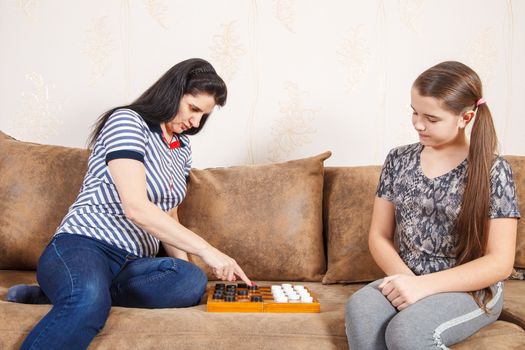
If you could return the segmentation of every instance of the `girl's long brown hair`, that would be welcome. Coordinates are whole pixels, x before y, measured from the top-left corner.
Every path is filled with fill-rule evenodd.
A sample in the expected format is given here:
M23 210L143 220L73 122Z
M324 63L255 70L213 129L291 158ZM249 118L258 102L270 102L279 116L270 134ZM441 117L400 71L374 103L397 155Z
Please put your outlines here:
M471 261L484 255L487 244L487 226L489 209L490 189L490 172L495 157L497 145L497 138L490 110L486 103L476 106L476 102L483 97L480 78L471 68L459 62L447 61L430 68L421 74L413 84L421 96L433 97L439 100L444 108L458 115L469 110L476 111L471 133L468 157L467 179L459 215L456 223L457 241L457 265ZM478 305L486 310L486 304L494 295L488 286L483 293L471 293Z

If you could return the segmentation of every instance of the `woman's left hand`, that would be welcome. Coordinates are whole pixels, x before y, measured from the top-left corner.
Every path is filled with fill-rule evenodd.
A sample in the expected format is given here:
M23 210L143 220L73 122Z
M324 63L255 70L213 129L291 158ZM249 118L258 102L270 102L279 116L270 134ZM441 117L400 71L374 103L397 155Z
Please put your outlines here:
M413 276L397 274L398 275L386 276L378 287L382 294L389 300L392 305L400 311L423 298L432 294L432 293L428 285L423 282L419 276Z

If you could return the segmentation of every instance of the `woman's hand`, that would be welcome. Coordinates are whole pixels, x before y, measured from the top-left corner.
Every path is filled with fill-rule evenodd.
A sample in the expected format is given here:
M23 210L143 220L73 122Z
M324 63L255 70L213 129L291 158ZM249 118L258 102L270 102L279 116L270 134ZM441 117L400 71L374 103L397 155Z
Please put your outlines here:
M215 276L221 280L234 281L236 280L236 276L240 277L243 281L249 285L252 285L252 283L248 278L243 271L239 266L234 259L221 252L217 249L210 245L208 247L202 250L200 256L204 261L207 264L211 267Z
M424 283L419 276L413 276L398 274L385 277L382 282L378 287L382 294L389 300L392 305L400 311L420 300L432 294L432 292L427 284Z

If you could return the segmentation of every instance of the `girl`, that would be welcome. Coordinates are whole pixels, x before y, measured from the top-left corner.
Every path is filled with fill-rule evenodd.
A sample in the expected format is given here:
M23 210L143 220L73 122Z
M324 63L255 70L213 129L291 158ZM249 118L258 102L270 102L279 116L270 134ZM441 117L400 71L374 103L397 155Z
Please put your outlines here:
M510 275L514 262L517 221L520 217L510 165L496 154L497 139L489 107L483 97L480 79L473 70L459 62L443 62L423 72L414 82L411 93L412 123L419 136L419 143L396 148L389 153L383 166L374 206L369 237L369 248L374 259L387 276L366 286L350 297L346 309L346 331L350 349L444 349L468 337L481 328L497 320L503 305L503 280ZM473 120L470 144L464 128Z
M188 135L199 132L216 105L222 106L226 103L227 91L225 84L209 63L201 59L190 59L175 65L131 105L115 108L102 115L95 126L91 139L92 152L88 162L88 170L79 194L50 243L41 256L37 269L37 279L40 287L20 285L9 289L8 300L18 302L51 302L53 306L49 313L40 321L24 341L21 349L85 349L104 325L112 305L143 308L161 308L186 307L198 304L205 290L207 279L203 271L188 261L187 253L198 255L211 267L218 278L233 281L236 275L250 285L250 281L234 260L214 248L203 239L180 224L177 218L177 207L185 196L186 182L191 166L191 151ZM159 248L161 242L170 258L155 258Z

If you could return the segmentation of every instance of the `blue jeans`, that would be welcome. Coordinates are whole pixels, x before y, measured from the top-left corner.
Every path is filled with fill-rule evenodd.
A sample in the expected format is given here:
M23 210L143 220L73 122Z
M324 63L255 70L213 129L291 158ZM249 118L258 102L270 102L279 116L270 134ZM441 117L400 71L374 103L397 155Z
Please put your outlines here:
M205 273L195 265L183 260L174 258L140 258L118 248L97 240L74 234L59 234L49 244L40 258L37 269L37 279L41 288L53 305L51 309L29 334L22 345L21 349L86 349L92 340L103 327L108 317L112 305L118 306L142 308L167 308L192 306L198 304L205 291L207 280Z

